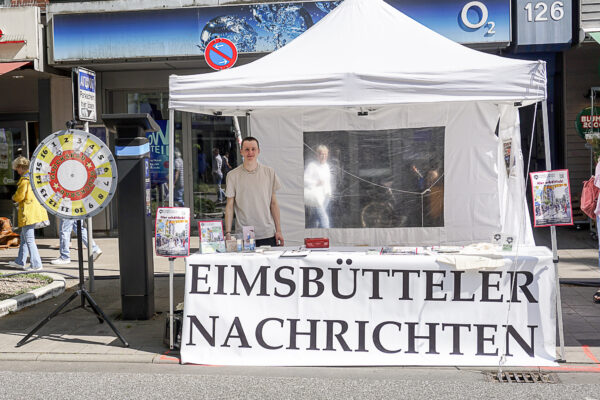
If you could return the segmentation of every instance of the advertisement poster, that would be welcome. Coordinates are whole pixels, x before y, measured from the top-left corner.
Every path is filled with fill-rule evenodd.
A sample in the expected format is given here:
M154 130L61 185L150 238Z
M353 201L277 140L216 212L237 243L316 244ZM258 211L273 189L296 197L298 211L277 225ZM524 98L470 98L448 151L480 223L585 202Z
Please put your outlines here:
M504 159L507 175L508 176L510 176L511 168L512 167L514 163L514 159L512 155L512 140L508 139L510 140L507 140L503 141L503 151Z
M573 221L569 179L568 170L565 169L561 170L532 172L530 175L532 187L532 195L534 219L534 227L540 227L558 225L572 225Z
M190 229L190 208L165 207L157 209L155 231L155 239L156 253L158 256L171 257L185 257L189 255Z
M3 128L0 128L0 185L9 185L15 183L14 178L14 173L12 169L13 151L13 146L12 133Z
M209 221L199 221L198 224L200 240L200 250L201 254L222 253L226 251L222 224L222 220L213 220Z
M156 121L160 128L160 131L156 132L147 132L146 135L149 141L150 147L150 177L153 185L167 183L168 181L169 137L167 128L168 126L168 120L162 120L160 119Z
M57 14L53 16L53 61L190 56L202 56L209 42L216 38L224 38L232 41L240 53L252 53L271 52L284 46L317 23L340 4L341 0L331 1L315 1L283 2L267 4L246 4L210 7L186 7L178 9L148 10L121 12L75 13ZM507 0L491 0L472 2L452 0L386 0L390 5L413 19L444 36L459 43L498 43L510 42L511 1Z

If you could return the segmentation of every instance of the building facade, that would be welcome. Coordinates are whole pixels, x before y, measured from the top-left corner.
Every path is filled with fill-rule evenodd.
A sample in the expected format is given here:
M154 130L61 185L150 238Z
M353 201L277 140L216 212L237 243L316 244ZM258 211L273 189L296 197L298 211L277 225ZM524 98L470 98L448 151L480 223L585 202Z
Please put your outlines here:
M340 1L257 2L241 4L237 1L217 0L185 0L175 3L164 0L63 1L38 2L39 23L45 28L41 42L45 43L39 76L29 83L29 94L22 100L0 105L0 117L28 121L37 115L36 125L30 126L37 136L29 142L29 147L50 133L63 128L66 121L72 118L70 70L78 65L97 72L97 114L148 112L162 127L162 132L149 134L152 151L153 202L155 207L165 203L166 162L167 156L168 76L213 72L203 56L210 39L226 37L236 44L239 53L237 65L248 63L283 46L334 10ZM582 150L571 147L568 118L570 107L566 68L572 64L567 54L581 52L583 48L570 50L579 9L567 1L482 0L469 2L454 0L386 0L389 4L442 35L476 49L509 57L544 59L548 63L550 124L553 163L555 167L571 167L579 164ZM233 168L241 162L233 120L229 117L175 113L176 146L184 160L184 201L197 220L218 215L223 209L217 202L213 175L214 149L226 156L228 165ZM532 134L540 124L540 113L532 107L522 111L523 142L530 141ZM94 230L111 231L117 228L116 211L109 209L94 219ZM541 135L534 135L532 170L544 168L545 160ZM90 129L113 146L115 135L107 132L100 118ZM18 78L10 79L0 77L1 89L26 94L26 89L14 89ZM370 55L363 49L357 49L357 57L372 57L375 63L379 55ZM394 38L381 38L393 45ZM245 122L240 119L241 130L245 130Z

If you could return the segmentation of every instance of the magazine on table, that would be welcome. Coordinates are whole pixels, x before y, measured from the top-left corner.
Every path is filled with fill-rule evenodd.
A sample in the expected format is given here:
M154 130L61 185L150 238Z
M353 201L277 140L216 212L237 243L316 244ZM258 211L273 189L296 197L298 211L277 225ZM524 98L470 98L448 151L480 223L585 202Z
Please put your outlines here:
M203 254L221 253L226 251L222 222L221 220L212 220L208 221L198 221L198 228L200 239L200 252Z

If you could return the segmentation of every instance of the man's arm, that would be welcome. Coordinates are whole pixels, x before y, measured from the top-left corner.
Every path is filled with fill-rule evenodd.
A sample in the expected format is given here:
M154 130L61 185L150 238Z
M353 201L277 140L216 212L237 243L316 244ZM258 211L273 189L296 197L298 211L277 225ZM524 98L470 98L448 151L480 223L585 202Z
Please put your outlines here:
M232 224L234 208L234 197L228 197L227 200L225 211L225 224L226 240L230 240L231 238Z
M284 240L283 235L281 230L280 219L280 211L276 197L275 193L273 193L270 206L270 210L273 218L276 230L275 235L275 239L276 245L280 246L284 246Z

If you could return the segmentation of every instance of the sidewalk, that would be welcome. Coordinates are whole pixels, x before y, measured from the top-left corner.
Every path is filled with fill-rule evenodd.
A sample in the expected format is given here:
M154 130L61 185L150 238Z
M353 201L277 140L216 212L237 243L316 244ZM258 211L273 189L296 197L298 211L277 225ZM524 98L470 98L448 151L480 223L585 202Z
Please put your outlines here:
M165 321L168 316L169 300L168 278L169 264L166 258L154 257L154 269L156 274L165 274L165 277L155 277L155 317L147 321L120 321L120 295L118 255L118 240L114 238L98 238L97 243L104 252L94 265L96 279L95 290L91 295L131 346L126 349L107 324L99 324L94 314L78 309L52 319L26 344L19 348L15 346L26 334L77 289L78 279L66 279L67 289L62 295L16 313L0 318L0 360L102 361L115 362L179 363L178 353L169 351L163 343ZM593 286L585 286L562 283L561 287L565 341L565 356L567 363L552 370L567 372L575 371L600 372L600 304L592 303L592 296L597 288ZM559 272L562 281L600 284L597 243L590 236L587 230L578 231L569 227L557 229L560 261ZM48 262L58 256L58 239L40 239L38 244L46 272L61 272L78 277L78 266L76 259L75 240L72 241L72 264L53 267ZM184 285L184 259L176 259L175 264L175 273L181 275L174 279L174 305L183 301ZM16 257L17 249L0 251L0 272L15 272L5 264ZM549 229L535 231L537 245L550 245ZM192 238L192 252L198 249L198 238ZM66 309L72 308L81 303L74 299Z
M76 279L66 277L66 290L62 295L12 314L0 318L0 360L104 361L119 362L179 363L179 359L165 355L170 351L163 343L163 333L169 310L169 263L166 257L154 257L154 272L166 277L155 277L155 317L146 321L124 321L120 319L121 305L119 275L118 238L94 238L103 253L94 264L95 290L89 293L121 334L129 342L130 348L125 348L106 322L100 325L95 315L80 308L53 318L20 348L15 347L20 340L76 290L79 284L76 239L71 240L71 264L54 266L49 262L58 256L58 239L38 239L37 243L44 266L45 272L56 272L71 275ZM6 264L16 257L17 249L0 251L0 273L16 272ZM183 301L184 277L175 277L174 282L174 306ZM175 264L175 273L183 276L185 269L184 259L176 259ZM192 238L192 251L198 251L198 238ZM75 299L65 309L70 309L79 305L81 300ZM86 261L83 268L87 279L88 273ZM84 258L88 250L84 248ZM90 287L86 279L86 289Z

